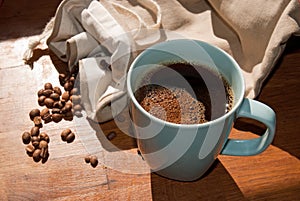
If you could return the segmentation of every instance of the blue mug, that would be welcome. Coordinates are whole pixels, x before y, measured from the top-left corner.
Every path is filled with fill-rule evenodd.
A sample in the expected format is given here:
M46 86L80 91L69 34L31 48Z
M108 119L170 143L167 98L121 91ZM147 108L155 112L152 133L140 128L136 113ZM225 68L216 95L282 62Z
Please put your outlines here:
M271 143L275 135L276 119L275 112L268 106L255 100L244 98L245 89L243 76L239 66L235 60L228 54L217 47L201 41L186 39L177 39L156 44L146 49L136 57L131 66L127 75L127 91L130 101L130 112L134 129L134 133L137 140L138 147L144 159L152 170L162 176L172 179L183 181L192 181L200 178L209 168L213 163L219 154L238 156L245 156L256 155L264 151ZM196 63L204 66L213 71L217 72L225 78L231 87L234 94L234 101L232 109L228 112L221 116L205 123L197 124L177 124L160 119L152 115L141 106L135 96L135 92L141 87L142 80L154 69L159 68L160 64L168 62L183 62ZM235 121L238 117L244 117L254 119L264 124L267 128L264 134L260 137L246 140L238 139L229 139L228 137Z

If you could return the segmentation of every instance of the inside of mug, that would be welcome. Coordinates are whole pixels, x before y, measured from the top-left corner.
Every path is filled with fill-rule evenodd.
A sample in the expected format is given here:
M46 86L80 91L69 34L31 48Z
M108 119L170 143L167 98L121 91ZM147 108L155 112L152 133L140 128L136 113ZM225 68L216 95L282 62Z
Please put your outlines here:
M156 68L160 68L162 63L168 63L185 62L193 64L199 64L223 76L231 87L234 93L234 105L233 107L241 101L244 95L244 81L238 65L229 55L222 50L204 42L184 39L178 39L157 44L149 48L140 54L133 63L129 72L129 91L135 92L139 88L140 88L146 75L152 72ZM134 94L130 94L131 98L135 99Z

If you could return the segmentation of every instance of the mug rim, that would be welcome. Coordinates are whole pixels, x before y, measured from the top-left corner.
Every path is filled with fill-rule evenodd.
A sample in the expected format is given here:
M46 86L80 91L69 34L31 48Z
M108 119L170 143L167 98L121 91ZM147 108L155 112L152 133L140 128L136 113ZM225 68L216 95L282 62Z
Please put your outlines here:
M189 127L187 128L203 127L219 123L217 122L223 121L233 114L238 109L242 102L244 98L245 89L244 78L239 65L232 56L220 48L216 46L206 42L200 40L190 39L171 39L173 40L169 40L157 43L143 50L134 60L131 64L128 71L127 76L126 84L127 86L127 94L129 95L130 99L138 109L141 112L146 116L152 120L153 120L161 124L170 126L175 127L184 127L182 128ZM238 97L236 102L231 110L223 115L213 120L204 123L184 124L175 123L164 120L161 119L153 115L148 112L139 104L134 95L131 85L131 79L134 68L134 67L139 60L149 51L155 49L156 46L161 46L167 43L174 42L176 43L178 41L193 41L199 44L200 43L205 44L218 51L225 55L227 59L228 59L233 63L232 67L234 67L238 74L240 78L242 83L243 83L241 87L241 93L240 97Z

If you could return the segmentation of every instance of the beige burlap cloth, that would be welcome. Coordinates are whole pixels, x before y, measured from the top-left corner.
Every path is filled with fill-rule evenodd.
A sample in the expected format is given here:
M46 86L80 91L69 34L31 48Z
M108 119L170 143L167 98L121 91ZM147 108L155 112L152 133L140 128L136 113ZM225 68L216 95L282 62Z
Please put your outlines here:
M124 108L126 100L126 89L125 85L126 73L132 61L140 51L155 43L176 38L187 38L205 41L221 48L234 57L241 67L246 83L246 97L255 98L260 91L263 82L269 74L285 47L285 43L291 35L300 33L300 8L298 0L165 0L116 0L112 1L104 0L97 1L85 0L63 0L60 5L53 20L47 25L46 30L49 34L43 33L39 40L46 36L49 48L71 68L75 65L79 64L80 83L82 99L88 117L96 121L101 122L111 119ZM26 52L25 59L30 58L30 53ZM30 48L37 44L32 43Z

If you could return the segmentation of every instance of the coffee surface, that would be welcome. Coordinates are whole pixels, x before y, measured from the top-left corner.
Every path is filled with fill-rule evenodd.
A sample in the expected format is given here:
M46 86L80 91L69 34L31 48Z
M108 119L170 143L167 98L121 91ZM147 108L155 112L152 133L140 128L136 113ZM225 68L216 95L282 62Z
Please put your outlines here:
M231 88L226 80L220 75L205 67L198 65L183 63L171 63L169 64L164 64L149 73L144 77L140 88L135 92L135 96L140 105L148 112L156 117L169 122L180 124L198 124L213 120L223 115L232 108L234 96Z

